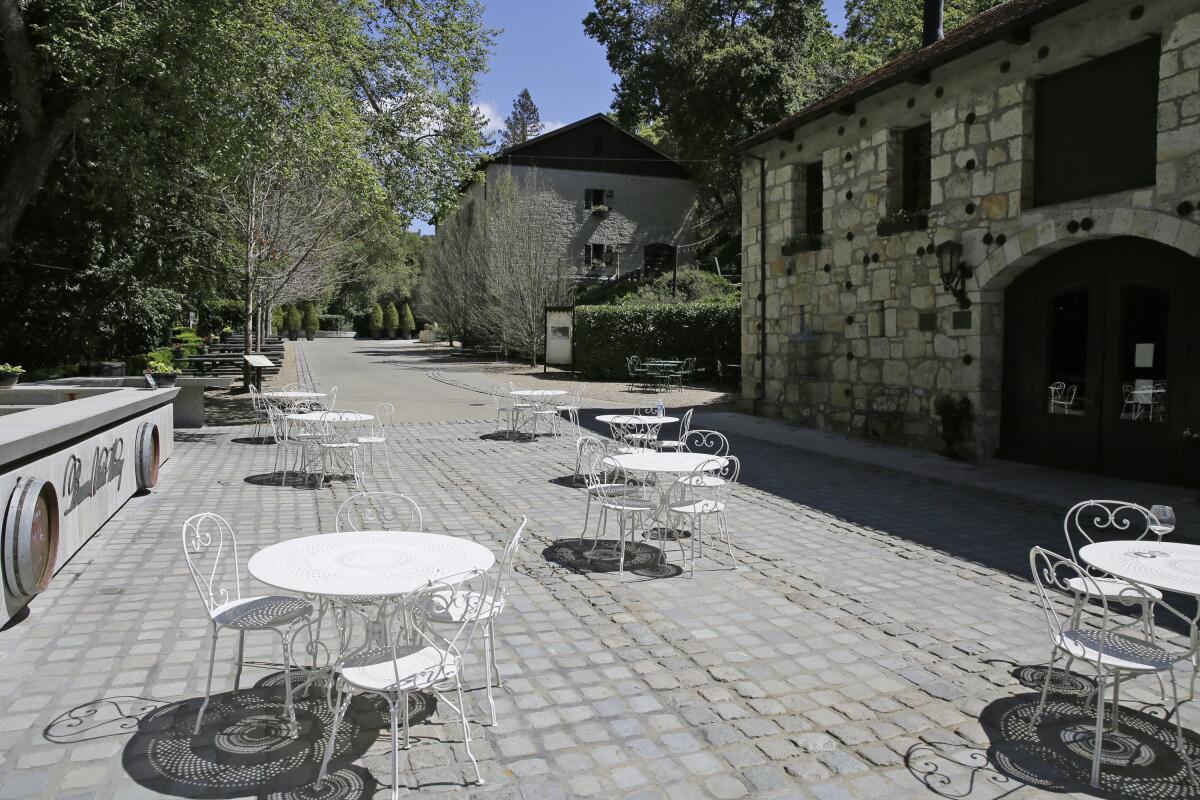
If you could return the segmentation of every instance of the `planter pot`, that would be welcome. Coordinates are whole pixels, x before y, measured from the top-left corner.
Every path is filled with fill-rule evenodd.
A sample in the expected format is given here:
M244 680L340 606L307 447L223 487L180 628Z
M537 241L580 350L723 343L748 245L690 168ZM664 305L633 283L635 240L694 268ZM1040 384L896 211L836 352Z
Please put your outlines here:
M224 343L228 341L230 334L223 332L221 332L219 336L221 342Z
M925 230L928 226L928 215L919 215L906 220L884 220L878 223L877 228L877 235L882 236L889 236L897 233L921 230Z
M170 388L174 387L178 376L177 373L151 373L157 388Z
M953 457L957 457L955 444L961 440L963 435L963 429L965 418L960 416L945 416L941 418L942 431L941 429L941 435L946 446L946 455Z
M315 337L315 331L310 330L306 330L305 335L307 340L312 341Z
M0 373L0 389L11 388L15 386L18 382L20 375L19 373Z

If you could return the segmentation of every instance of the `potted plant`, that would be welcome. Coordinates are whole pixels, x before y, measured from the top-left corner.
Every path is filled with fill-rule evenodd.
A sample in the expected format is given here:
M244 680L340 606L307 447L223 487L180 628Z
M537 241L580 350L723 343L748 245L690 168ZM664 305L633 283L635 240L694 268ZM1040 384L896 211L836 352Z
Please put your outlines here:
M299 331L302 324L302 319L300 310L294 306L288 309L285 323L285 327L288 333L289 338L294 341L298 339Z
M6 363L0 364L0 388L11 388L16 385L20 376L26 371L20 366L16 366Z
M592 206L591 210L591 214L596 217L601 218L607 217L610 211L609 206L602 204L597 204Z
M794 236L785 241L781 249L782 255L789 256L804 252L813 252L821 249L823 242L820 234L803 233Z
M229 338L235 332L231 326L225 326L221 329L220 336L220 340L222 343L226 342Z
M396 331L400 324L399 313L393 301L387 305L384 309L383 327L386 333L386 338L394 338Z
M973 408L970 399L966 397L955 398L948 395L939 395L934 402L934 410L941 420L941 435L946 445L946 455L952 458L959 458L955 445L964 438L966 420L970 418Z
M147 366L146 371L152 374L155 384L157 388L170 388L175 386L176 379L178 375L173 365L160 360L151 360Z
M401 328L403 339L411 339L416 326L414 317L409 302L403 303L403 311L401 315Z
M384 325L384 313L382 308L377 302L371 309L369 316L369 330L372 338L380 338Z
M314 304L308 303L304 310L302 323L306 338L311 341L315 338L315 333L319 328L319 316Z
M906 209L900 209L893 212L879 222L877 226L877 236L887 236L902 232L910 231L923 230L928 227L928 213L923 211L917 211Z

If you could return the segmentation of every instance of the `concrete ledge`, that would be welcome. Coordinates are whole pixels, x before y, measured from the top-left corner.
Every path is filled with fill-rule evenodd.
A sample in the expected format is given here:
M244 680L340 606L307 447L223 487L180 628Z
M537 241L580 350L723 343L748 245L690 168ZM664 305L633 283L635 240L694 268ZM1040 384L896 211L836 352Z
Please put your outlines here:
M39 452L54 448L72 440L90 435L99 429L129 417L163 406L175 399L180 389L136 389L43 386L9 388L0 399L21 405L23 399L45 397L48 393L60 397L51 404L42 404L38 407L5 417L0 430L0 465L12 464Z
M206 388L228 388L237 376L181 376L176 379L176 386L179 390L173 402L174 428L199 428L204 426L204 392ZM57 391L96 393L122 388L146 388L145 378L139 375L120 378L81 378L59 379L20 387L26 391L38 387L52 387ZM28 402L63 402L63 400L37 400ZM0 394L0 404L6 402Z

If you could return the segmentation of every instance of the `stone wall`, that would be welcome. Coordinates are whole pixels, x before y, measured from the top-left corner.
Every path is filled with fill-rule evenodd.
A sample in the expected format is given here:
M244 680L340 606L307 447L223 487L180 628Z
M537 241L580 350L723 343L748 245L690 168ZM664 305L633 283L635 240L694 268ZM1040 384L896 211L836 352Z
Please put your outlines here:
M1098 0L1034 26L1028 43L997 42L933 71L927 85L902 84L858 103L852 115L832 114L796 129L792 140L776 139L749 150L743 173L743 403L749 409L830 430L864 432L864 408L873 385L908 386L907 409L895 437L911 445L936 446L940 441L931 402L939 394L969 396L977 410L967 452L984 458L994 454L999 433L1003 290L1019 273L1054 250L1099 237L1136 234L1200 255L1200 212L1187 209L1200 203L1200 16L1193 2L1178 0L1149 6ZM1145 39L1149 35L1161 35L1156 186L1030 209L1034 80ZM928 228L880 237L875 226L899 206L900 131L926 122L932 126L931 207ZM820 160L824 174L824 237L819 251L784 256L780 246L804 226L804 164ZM932 245L951 239L963 244L965 262L975 269L966 287L972 305L966 313L942 287ZM766 159L766 265L760 257L760 161ZM760 349L760 270L765 270L765 354ZM759 379L765 369L764 391L760 397Z

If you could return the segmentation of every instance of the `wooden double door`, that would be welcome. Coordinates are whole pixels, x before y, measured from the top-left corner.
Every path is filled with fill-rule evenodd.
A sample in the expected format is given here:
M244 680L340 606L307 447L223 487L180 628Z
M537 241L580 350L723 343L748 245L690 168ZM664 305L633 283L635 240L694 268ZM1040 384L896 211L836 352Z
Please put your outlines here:
M1174 249L1143 239L1119 238L1081 244L1047 258L1019 277L1006 291L1004 315L1005 336L1002 399L1001 457L1157 482L1200 486L1200 262Z

